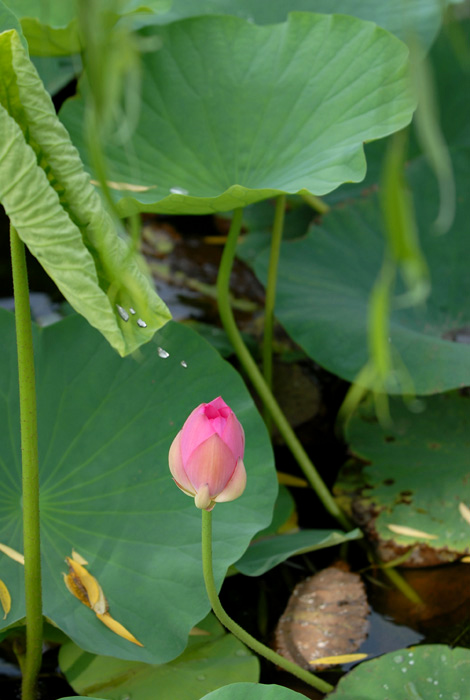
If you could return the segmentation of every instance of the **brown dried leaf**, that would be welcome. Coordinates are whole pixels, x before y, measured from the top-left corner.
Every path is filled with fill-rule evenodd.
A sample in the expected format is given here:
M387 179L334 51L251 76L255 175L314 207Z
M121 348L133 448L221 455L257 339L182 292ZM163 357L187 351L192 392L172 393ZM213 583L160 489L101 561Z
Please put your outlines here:
M298 584L292 593L285 611L278 623L275 634L276 650L286 658L307 669L311 669L311 665L316 659L353 653L358 649L367 636L368 624L367 618L369 611L364 586L358 575L335 567L330 567ZM322 663L315 668L328 667L331 663Z

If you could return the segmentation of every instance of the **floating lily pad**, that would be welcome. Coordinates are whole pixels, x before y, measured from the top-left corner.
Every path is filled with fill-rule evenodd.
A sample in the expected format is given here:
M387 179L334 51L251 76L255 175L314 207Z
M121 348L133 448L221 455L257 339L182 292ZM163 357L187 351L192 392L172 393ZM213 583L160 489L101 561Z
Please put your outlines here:
M452 648L442 645L422 645L393 652L360 664L341 679L335 691L327 696L333 700L411 700L436 700L440 698L447 700L465 700L468 696L468 680L470 672L470 650L461 648Z
M356 529L348 533L339 532L331 530L303 530L298 532L280 535L275 535L268 538L258 539L253 542L240 560L236 562L235 566L241 573L251 576L258 576L268 571L292 556L298 555L337 545L349 541L362 538L361 530Z
M125 694L135 700L150 700L158 687L158 700L174 700L179 697L188 700L198 700L206 693L230 682L245 681L257 682L259 675L259 663L257 657L232 635L227 633L214 616L210 616L197 625L198 635L190 636L188 646L182 654L172 662L162 665L153 665L101 656L91 655L70 642L62 646L59 655L59 665L71 686L78 692L97 692L106 700L121 700Z
M470 509L469 485L470 477L469 454L470 400L466 395L445 394L424 399L421 413L412 413L401 401L391 403L393 427L382 428L376 421L372 404L363 406L347 427L347 438L354 454L364 461L353 467L344 468L335 487L337 493L352 497L352 512L378 546L381 558L387 562L412 548L412 554L402 565L421 566L450 561L470 552L470 514L466 517L465 508Z
M382 262L385 241L378 195L374 194L363 201L353 202L350 206L334 209L323 217L321 225L314 225L303 239L285 242L281 249L276 305L276 316L294 341L300 345L310 357L327 369L352 382L368 359L367 325L370 294ZM470 384L470 346L467 339L470 326L470 313L466 301L470 296L470 279L465 265L470 256L470 239L468 235L468 221L470 217L470 203L466 194L470 185L470 151L463 149L453 156L457 187L457 211L455 221L447 235L438 237L431 232L439 205L435 178L421 157L407 171L413 193L422 249L430 269L432 290L426 305L419 308L393 309L391 316L390 335L392 343L410 375L416 394L431 394ZM258 278L266 284L269 255L269 238L260 248L259 241L253 245L247 236L246 246L259 251L251 261ZM389 386L390 393L400 393L401 386L397 383ZM244 257L242 245L239 252Z
M305 696L287 688L276 685L264 685L248 683L236 683L223 687L206 695L200 700L300 700Z
M282 192L295 193L307 191L322 195L346 181L360 181L366 172L362 141L384 137L409 123L415 106L408 75L408 51L402 42L375 25L348 16L292 13L286 23L261 27L231 16L199 17L145 30L145 35L159 40L159 49L142 55L142 101L145 106L129 143L107 144L108 172L122 216L138 210L167 213L198 214L226 211L274 196ZM83 134L84 100L73 99L64 104L60 115L86 161Z
M133 358L119 359L100 334L78 315L34 332L38 402L44 614L77 644L88 652L152 663L164 663L180 655L186 644L188 632L210 609L203 581L200 548L201 514L192 500L175 487L168 470L168 448L192 408L220 394L232 406L246 431L247 490L237 501L214 508L214 549L216 582L220 585L228 567L241 557L255 533L269 524L278 487L269 438L258 413L239 375L199 335L172 322ZM22 552L22 512L16 348L13 315L0 309L0 367L0 421L5 429L0 448L1 495L0 500L0 542ZM142 649L109 631L91 610L70 594L64 583L65 557L70 556L73 548L89 562L88 571L98 580L109 603L111 615L145 645ZM12 608L1 628L25 617L23 567L0 552L2 577L12 594Z

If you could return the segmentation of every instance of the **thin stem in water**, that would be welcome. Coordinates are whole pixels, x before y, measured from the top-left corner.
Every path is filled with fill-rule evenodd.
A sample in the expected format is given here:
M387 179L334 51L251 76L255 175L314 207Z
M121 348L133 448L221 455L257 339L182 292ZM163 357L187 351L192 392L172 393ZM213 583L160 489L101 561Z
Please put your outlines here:
M18 366L21 433L23 508L23 523L26 618L26 652L23 665L22 700L35 700L37 679L42 659L42 624L41 568L40 549L38 445L37 440L37 414L32 331L25 249L23 243L12 225L10 233L12 267L14 291Z
M243 213L243 209L235 209L227 240L221 260L217 281L217 296L219 312L224 328L244 370L265 405L270 411L272 418L283 438L302 470L305 476L328 512L333 516L344 529L350 529L351 525L335 501L304 449L279 406L245 344L239 332L231 309L229 289L230 277L234 259L238 237L241 228Z
M281 656L254 638L235 622L224 610L219 599L213 576L212 553L212 513L202 510L202 557L204 581L211 606L216 616L223 625L247 646L260 655L294 675L306 683L324 693L331 692L334 688L328 683L318 678L313 674Z
M278 267L284 220L286 200L286 195L280 195L277 197L271 241L271 245L267 283L266 288L265 311L263 342L263 373L266 383L272 392L272 351L274 320L274 312L276 293ZM265 422L270 429L271 417L269 409L265 406Z

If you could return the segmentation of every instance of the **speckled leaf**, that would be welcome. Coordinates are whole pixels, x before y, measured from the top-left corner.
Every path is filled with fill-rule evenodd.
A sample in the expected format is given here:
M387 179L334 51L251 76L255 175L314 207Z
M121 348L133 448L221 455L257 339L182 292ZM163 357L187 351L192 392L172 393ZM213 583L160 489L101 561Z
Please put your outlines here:
M333 210L322 218L321 225L313 225L305 237L284 243L281 250L276 305L276 316L294 341L300 345L310 357L330 371L352 382L368 360L367 327L369 298L382 260L385 242L379 198L375 193L367 199ZM453 154L457 185L457 211L455 221L447 235L439 237L430 233L439 205L435 178L421 157L409 167L408 176L413 191L421 245L430 269L432 289L426 304L418 308L394 309L391 315L391 341L411 377L413 388L417 394L431 394L470 384L470 311L466 302L470 297L470 277L467 273L467 262L470 257L470 239L468 232L470 201L466 194L470 185L470 149L463 149ZM259 238L252 244L248 238L240 248L240 255L251 262L260 281L266 283L269 255L269 236L261 249ZM389 386L390 393L400 393L401 387L397 382Z
M200 629L206 631L207 635L190 636L188 646L182 654L172 662L162 665L153 665L88 654L71 642L62 646L59 656L59 665L71 686L78 692L98 692L106 700L121 700L125 694L134 700L150 700L158 687L158 700L199 700L202 695L230 682L243 681L257 681L259 676L259 661L235 636L226 633L214 616L210 615L196 626Z
M183 652L189 632L210 610L203 580L201 558L201 514L192 501L175 486L168 470L168 448L192 408L221 394L237 414L246 431L245 463L248 475L247 490L234 503L218 504L214 510L215 579L219 587L228 567L241 557L255 533L269 523L278 487L267 431L239 375L196 333L171 322L133 357L121 359L96 330L76 314L43 330L34 326L38 411L44 615L87 652L156 664L167 662ZM0 309L0 424L5 427L0 447L0 542L22 552L21 469L15 332L13 315ZM62 575L68 568L64 560L74 549L89 562L86 569L99 583L110 606L110 614L145 646L141 648L118 636L102 624L94 613L67 590ZM0 629L24 617L24 568L17 562L1 554L1 577L12 593L12 610ZM159 346L170 355L164 359L159 355Z
M470 673L470 650L461 648L452 648L442 645L423 645L393 652L360 664L341 679L335 691L327 696L333 700L399 700L458 700L466 700L468 696L468 681Z
M339 532L331 530L303 530L298 532L272 536L268 538L256 539L250 546L241 559L236 562L235 566L241 573L251 576L258 576L273 568L290 557L337 545L352 540L360 539L362 535L360 530L356 529L348 533Z
M109 179L115 183L119 209L123 215L138 210L185 214L199 214L226 211L285 192L292 193L307 191L322 195L346 181L360 181L365 175L364 141L380 138L408 124L415 107L408 76L408 51L402 42L375 25L350 17L292 13L284 24L259 27L235 17L200 17L146 30L145 34L160 41L158 50L143 54L142 100L145 105L129 144L108 144ZM73 99L64 104L60 114L85 160L83 136L83 99ZM149 188L142 192L119 191L119 182Z
M65 129L58 119L53 104L15 31L11 30L0 34L0 68L2 79L0 86L0 201L20 237L57 285L70 304L101 332L121 355L129 354L151 338L154 332L170 319L170 313L155 291L141 258L137 256L116 226L91 183ZM127 322L117 305L127 309L132 306L144 323Z
M430 565L451 560L470 551L470 524L464 517L460 504L470 507L469 485L470 479L469 447L470 415L470 400L467 395L445 394L424 399L421 413L413 413L401 402L395 401L391 404L393 424L390 428L382 428L374 418L374 408L368 404L363 406L347 427L347 436L352 452L363 460L356 469L348 465L340 475L335 490L344 494L353 490L353 511L375 541L378 537L381 559L390 560L413 547L413 552L403 565Z

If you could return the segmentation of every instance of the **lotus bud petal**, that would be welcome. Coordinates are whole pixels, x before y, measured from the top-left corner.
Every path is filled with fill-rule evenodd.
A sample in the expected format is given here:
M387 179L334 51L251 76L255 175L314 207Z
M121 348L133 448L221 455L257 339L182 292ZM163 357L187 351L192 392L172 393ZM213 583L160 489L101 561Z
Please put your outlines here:
M215 502L226 502L238 498L244 491L246 484L246 472L243 463L245 440L243 428L233 412L220 396L209 403L200 405L191 413L171 445L169 455L169 467L176 485L185 493L194 497L196 506L209 511L214 507Z

